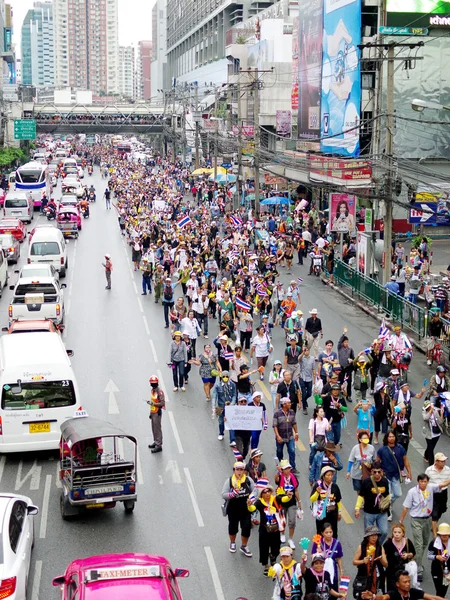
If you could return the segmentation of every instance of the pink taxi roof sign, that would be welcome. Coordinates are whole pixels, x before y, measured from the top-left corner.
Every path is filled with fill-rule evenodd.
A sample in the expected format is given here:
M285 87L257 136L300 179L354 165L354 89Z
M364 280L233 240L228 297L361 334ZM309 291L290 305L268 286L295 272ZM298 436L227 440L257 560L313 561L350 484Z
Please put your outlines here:
M86 571L86 582L95 582L101 580L116 580L140 578L157 578L161 577L161 569L159 565L141 565L134 567L130 565L130 566L106 568L99 568Z

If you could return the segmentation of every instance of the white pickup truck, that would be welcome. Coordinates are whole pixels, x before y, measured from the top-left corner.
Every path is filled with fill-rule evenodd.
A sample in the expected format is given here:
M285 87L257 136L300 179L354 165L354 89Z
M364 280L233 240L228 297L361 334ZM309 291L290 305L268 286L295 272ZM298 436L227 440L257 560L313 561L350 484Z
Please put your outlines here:
M15 286L9 288L14 290L14 294L8 310L9 324L15 319L26 320L50 319L57 325L63 324L64 318L64 295L63 288L66 288L66 284L60 284L57 279L50 277L29 278L25 277L20 279Z

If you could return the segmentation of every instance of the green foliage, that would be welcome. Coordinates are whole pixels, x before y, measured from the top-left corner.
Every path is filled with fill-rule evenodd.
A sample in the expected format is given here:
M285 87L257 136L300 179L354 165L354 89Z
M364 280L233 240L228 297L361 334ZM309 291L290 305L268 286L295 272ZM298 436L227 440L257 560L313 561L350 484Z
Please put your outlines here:
M4 167L9 166L17 160L21 161L21 162L25 160L27 156L25 152L19 148L9 147L0 148L0 167Z
M430 249L432 245L432 238L429 237L425 235L416 235L412 240L412 247L418 249L423 238L425 238Z
M238 44L242 45L247 43L247 37L241 34L236 37L235 43Z

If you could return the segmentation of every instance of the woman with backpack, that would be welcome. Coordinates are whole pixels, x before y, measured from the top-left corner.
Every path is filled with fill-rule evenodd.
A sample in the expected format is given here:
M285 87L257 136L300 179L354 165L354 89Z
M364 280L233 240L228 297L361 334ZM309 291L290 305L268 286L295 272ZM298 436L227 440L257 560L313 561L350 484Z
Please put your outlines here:
M167 277L164 284L162 298L162 302L164 309L165 328L169 328L169 314L174 306L174 290L178 283L172 283L170 277Z
M260 516L259 521L259 562L264 566L264 575L267 576L269 571L269 558L271 566L275 564L281 546L279 524L278 520L280 507L277 502L272 485L267 485L261 490L258 500L254 497L250 496L247 502L249 512L253 514L258 511Z

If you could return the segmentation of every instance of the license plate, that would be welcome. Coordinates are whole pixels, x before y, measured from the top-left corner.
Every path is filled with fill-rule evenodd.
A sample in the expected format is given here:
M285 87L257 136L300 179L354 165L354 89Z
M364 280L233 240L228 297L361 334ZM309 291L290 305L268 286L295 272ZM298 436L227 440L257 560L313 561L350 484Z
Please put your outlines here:
M30 423L29 426L29 432L30 434L39 433L50 433L51 429L50 426L50 422L41 422L37 423Z
M104 507L104 503L99 503L95 504L87 504L86 507L87 509L91 509L102 508Z
M125 489L123 488L125 487L118 485L114 486L105 486L94 488L89 488L85 490L85 495L91 495L108 494L112 493L121 492Z

